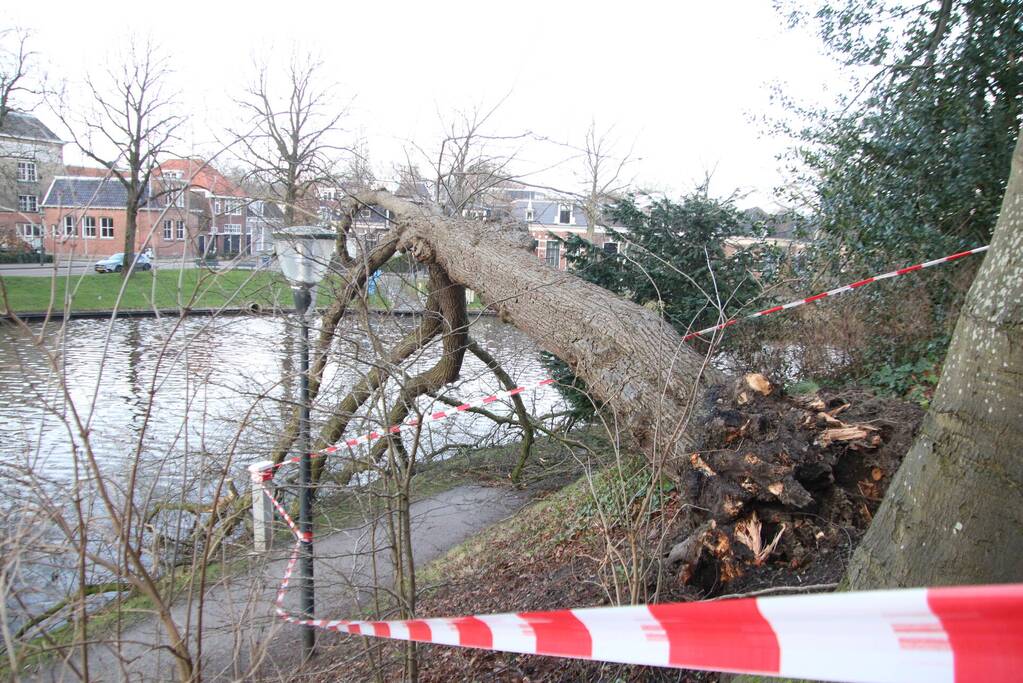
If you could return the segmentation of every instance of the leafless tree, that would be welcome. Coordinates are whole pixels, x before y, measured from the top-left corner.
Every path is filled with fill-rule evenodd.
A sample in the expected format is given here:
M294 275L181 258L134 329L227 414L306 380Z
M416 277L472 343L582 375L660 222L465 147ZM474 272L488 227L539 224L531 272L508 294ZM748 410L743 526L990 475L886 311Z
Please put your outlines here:
M248 119L245 133L235 132L249 174L268 188L272 199L283 204L285 225L291 225L317 218L316 187L334 182L337 159L346 149L335 141L341 129L339 125L347 112L339 106L333 86L323 83L325 65L312 57L293 55L284 72L285 83L280 87L269 65L259 65L256 80L236 102Z
M459 216L476 204L491 203L500 198L493 196L492 191L516 177L510 168L516 156L518 145L532 136L527 132L505 135L491 131L493 119L503 102L499 102L490 108L476 107L466 112L458 112L447 120L441 119L442 135L435 147L425 147L414 143L405 165L400 171L401 180L409 184L424 183L431 187L435 205L446 215ZM429 169L426 173L418 170L421 165Z
M618 145L613 138L613 127L600 132L595 121L592 121L586 133L582 154L583 177L585 185L582 195L582 207L587 220L587 238L591 243L594 239L596 227L604 221L604 209L610 203L620 198L632 181L626 176L628 166L634 161L632 150L620 155L617 150Z
M65 125L71 132L74 141L86 156L108 169L111 175L125 189L126 225L124 247L123 275L126 279L133 270L137 240L139 209L162 193L153 188L151 181L160 159L175 139L176 132L185 119L176 112L174 97L166 91L170 74L167 59L152 42L139 45L131 40L117 65L107 70L102 79L87 78L86 85L93 109L87 117L76 116L62 103L56 107Z
M0 29L0 126L2 126L8 112L13 109L27 109L31 108L26 99L39 95L34 62L37 55L29 46L31 35L28 31L16 28Z

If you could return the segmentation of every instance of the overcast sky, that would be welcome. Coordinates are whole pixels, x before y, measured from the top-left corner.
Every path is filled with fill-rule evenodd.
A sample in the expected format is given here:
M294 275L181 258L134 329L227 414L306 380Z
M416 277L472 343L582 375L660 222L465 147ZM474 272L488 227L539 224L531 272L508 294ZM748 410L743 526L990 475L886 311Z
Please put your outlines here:
M338 106L350 105L345 124L352 138L364 138L377 175L388 178L393 163L402 160L411 140L428 147L438 134L438 121L454 111L491 106L504 99L489 131L506 134L525 132L579 146L592 118L602 130L612 126L622 152L632 148L639 159L631 174L637 183L675 193L690 190L706 171L713 171L712 191L722 195L738 188L751 194L742 205L770 205L773 189L782 179L776 156L786 142L770 136L753 118L776 111L770 100L770 85L778 84L795 97L812 102L830 102L845 85L842 75L809 34L788 30L767 0L722 0L715 2L480 2L223 2L56 2L44 0L5 10L6 22L32 29L51 75L74 83L88 70L103 68L130 34L152 38L170 57L180 101L191 117L186 136L201 151L238 115L230 100L252 79L254 58L282 64L296 47L320 56L337 85ZM570 187L579 162L553 144L536 144L520 151L520 172L555 167L530 179Z

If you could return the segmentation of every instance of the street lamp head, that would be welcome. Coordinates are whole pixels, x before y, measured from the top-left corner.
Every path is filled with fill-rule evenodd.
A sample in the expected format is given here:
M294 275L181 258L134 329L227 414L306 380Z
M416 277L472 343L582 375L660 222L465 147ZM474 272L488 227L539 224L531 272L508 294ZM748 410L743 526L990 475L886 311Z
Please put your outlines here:
M305 288L312 287L321 281L326 273L335 250L336 240L336 233L318 226L292 226L273 232L275 250L283 275L293 286Z

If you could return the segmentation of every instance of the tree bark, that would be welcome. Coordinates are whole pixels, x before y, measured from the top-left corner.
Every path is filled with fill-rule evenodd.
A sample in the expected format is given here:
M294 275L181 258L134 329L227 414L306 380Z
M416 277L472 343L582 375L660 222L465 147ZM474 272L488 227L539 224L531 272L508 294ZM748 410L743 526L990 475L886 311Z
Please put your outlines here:
M134 263L135 259L135 249L137 229L137 223L139 207L139 200L137 195L129 197L126 209L126 216L125 235L123 247L122 274L122 278L127 278ZM135 192L132 188L128 192Z
M917 439L900 468L872 524L851 561L846 581L851 589L1019 581L1023 575L1023 426L1023 137L1015 148L1011 173L990 250L970 290L955 331L935 397Z
M381 191L360 193L353 201L385 208L397 216L398 248L409 251L421 262L438 265L457 283L477 291L484 302L550 352L568 362L576 374L585 381L596 401L613 413L624 434L654 462L663 463L678 475L691 470L689 455L700 442L699 418L704 413L706 390L723 379L656 314L581 279L538 262L530 251L528 233L497 224L442 216Z

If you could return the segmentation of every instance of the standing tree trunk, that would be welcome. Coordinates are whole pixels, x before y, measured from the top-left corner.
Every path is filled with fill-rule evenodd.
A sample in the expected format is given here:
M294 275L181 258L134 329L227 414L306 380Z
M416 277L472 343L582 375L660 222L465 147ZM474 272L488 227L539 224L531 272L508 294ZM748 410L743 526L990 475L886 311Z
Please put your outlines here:
M129 190L130 196L126 206L126 216L125 235L123 247L124 257L122 263L122 277L127 278L135 259L135 253L139 204L138 197L138 192L133 183L132 188Z
M1015 148L1011 173L990 250L970 290L955 331L935 397L917 439L900 468L877 515L851 561L847 579L851 589L1019 581L1023 576L1023 375L1023 137Z

